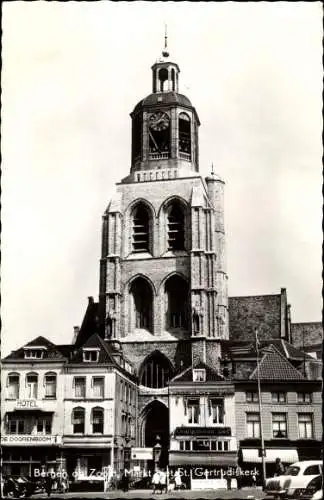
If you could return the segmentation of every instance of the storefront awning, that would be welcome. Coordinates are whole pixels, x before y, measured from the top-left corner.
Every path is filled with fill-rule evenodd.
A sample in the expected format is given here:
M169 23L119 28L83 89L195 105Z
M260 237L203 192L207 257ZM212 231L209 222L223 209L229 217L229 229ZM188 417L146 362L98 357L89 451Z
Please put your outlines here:
M236 452L213 453L209 451L207 452L193 452L185 451L187 452L169 451L169 466L195 466L199 467L204 466L209 466L213 467L220 466L236 466L237 462L237 456Z
M265 461L267 463L274 463L276 460L276 458L280 458L283 463L293 463L298 461L299 459L297 450L293 448L281 449L266 448L266 452ZM261 463L262 459L260 455L260 449L242 449L242 456L244 462L253 463Z

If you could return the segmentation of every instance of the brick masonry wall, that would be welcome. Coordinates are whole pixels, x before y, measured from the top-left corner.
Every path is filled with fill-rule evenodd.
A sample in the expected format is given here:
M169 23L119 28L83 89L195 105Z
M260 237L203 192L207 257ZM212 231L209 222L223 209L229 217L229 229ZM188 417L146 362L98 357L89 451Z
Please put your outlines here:
M311 322L307 323L291 323L292 344L297 347L303 347L303 334L304 336L304 342L305 346L312 346L323 342L323 326L321 322Z
M281 312L281 301L279 293L278 295L271 295L244 297L229 297L229 335L231 340L249 340L254 341L255 337L255 331L257 328L260 341L269 339L280 338Z

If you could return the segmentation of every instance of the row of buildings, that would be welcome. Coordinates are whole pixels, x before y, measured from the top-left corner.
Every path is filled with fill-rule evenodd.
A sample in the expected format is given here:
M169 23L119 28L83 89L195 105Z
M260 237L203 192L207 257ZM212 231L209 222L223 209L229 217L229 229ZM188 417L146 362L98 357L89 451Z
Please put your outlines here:
M74 482L101 480L104 467L152 470L157 459L153 452L159 450L159 466L182 467L192 488L224 486L224 471L239 465L247 471L261 468L261 429L265 441L267 473L271 475L277 455L287 464L302 458L318 458L321 452L321 359L322 325L318 323L293 324L285 288L273 295L228 297L227 285L224 214L224 182L214 174L204 179L199 173L199 116L189 99L178 91L180 69L164 49L162 56L152 67L153 92L140 101L132 112L132 145L130 174L117 185L116 194L109 203L102 220L102 247L98 301L90 298L81 326L75 329L72 343L57 346L41 336L2 359L2 428L3 470L5 474L33 474L41 470L66 471ZM257 385L258 373L261 383L261 415ZM254 345L256 330L261 345Z

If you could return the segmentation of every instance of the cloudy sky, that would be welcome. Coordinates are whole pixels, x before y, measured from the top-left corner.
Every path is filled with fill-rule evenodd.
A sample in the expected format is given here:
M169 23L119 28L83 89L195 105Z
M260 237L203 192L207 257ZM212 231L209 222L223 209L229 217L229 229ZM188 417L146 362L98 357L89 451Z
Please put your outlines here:
M163 44L164 22L168 25L170 53L181 69L180 91L191 99L200 116L200 166L202 175L208 175L212 161L217 172L226 182L226 217L229 287L230 296L277 293L286 286L294 321L318 321L321 317L321 207L321 156L322 14L320 2L197 2L39 2L8 2L3 4L2 97L2 329L3 354L40 334L63 344L72 341L73 326L81 323L89 295L98 296L101 217L113 192L115 183L128 173L130 166L130 113L137 102L151 92L151 66L160 55Z

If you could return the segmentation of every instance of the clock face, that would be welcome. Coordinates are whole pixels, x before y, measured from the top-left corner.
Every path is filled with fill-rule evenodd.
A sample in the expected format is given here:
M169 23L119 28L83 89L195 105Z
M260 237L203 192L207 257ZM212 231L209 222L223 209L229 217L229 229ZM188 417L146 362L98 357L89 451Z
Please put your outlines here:
M151 115L149 121L149 126L152 130L159 131L166 130L169 126L169 121L170 121L169 117L166 113L162 112L158 112Z

